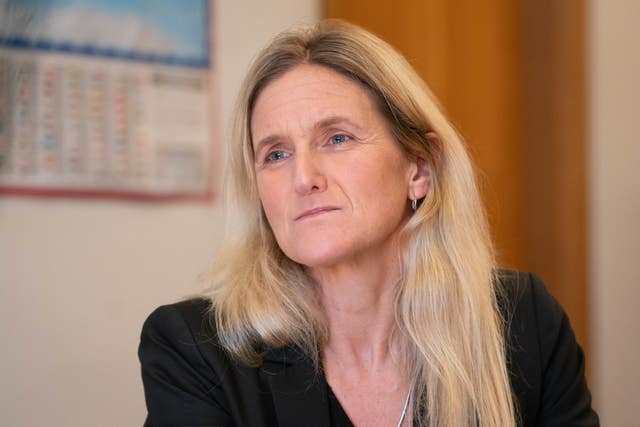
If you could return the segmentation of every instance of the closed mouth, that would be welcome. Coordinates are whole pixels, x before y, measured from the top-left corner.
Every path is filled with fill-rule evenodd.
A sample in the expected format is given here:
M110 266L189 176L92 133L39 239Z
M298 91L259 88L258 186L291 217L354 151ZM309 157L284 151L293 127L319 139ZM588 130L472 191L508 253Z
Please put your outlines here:
M305 211L293 219L296 221L317 216L328 212L337 210L340 209L335 207L329 206L323 206L325 207L321 207L315 208Z

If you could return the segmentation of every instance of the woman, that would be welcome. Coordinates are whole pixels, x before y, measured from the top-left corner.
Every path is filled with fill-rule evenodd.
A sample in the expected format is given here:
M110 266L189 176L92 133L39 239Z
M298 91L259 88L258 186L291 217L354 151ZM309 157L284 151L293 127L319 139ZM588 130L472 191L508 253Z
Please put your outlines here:
M496 271L493 251L472 168L462 142L421 80L398 52L368 32L344 23L329 21L308 29L283 33L260 53L246 78L237 109L235 139L230 148L228 194L233 197L230 218L235 221L213 269L211 288L198 298L157 309L144 324L139 352L148 410L147 425L344 426L431 426L598 425L584 377L583 357L563 311L534 276Z

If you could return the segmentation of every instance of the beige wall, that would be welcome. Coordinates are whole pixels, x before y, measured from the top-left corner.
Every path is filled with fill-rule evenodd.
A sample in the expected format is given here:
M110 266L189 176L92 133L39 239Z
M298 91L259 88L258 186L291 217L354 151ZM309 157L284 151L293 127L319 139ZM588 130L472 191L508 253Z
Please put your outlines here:
M145 410L136 352L141 325L147 314L158 305L172 301L197 289L197 275L206 268L222 235L222 219L218 204L155 204L103 201L0 198L0 405L0 426L133 426L142 424ZM317 18L320 10L318 0L282 0L265 2L257 0L214 0L213 30L217 49L214 54L220 95L221 122L226 123L242 76L251 57L267 39L283 28Z
M640 128L640 27L637 22L640 15L640 3L636 0L590 0L590 19L589 62L590 122L590 244L591 310L593 394L604 426L637 426L638 387L640 383Z

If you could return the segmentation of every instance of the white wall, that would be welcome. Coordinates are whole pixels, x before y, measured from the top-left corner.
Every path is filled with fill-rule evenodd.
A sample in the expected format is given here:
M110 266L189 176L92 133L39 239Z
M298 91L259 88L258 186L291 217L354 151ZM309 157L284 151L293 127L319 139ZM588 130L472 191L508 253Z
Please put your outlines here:
M640 384L640 84L640 28L637 21L640 16L640 3L636 0L590 0L589 5L589 54L590 130L590 260L592 284L591 296L593 393L603 426L638 426L638 388Z
M0 356L0 426L130 426L142 424L145 411L136 350L142 321L152 309L198 289L197 275L206 269L222 235L222 217L218 204L151 204L124 202L53 199L41 200L2 197L0 201ZM267 2L256 0L214 0L213 28L215 41L214 56L220 96L221 123L227 123L235 94L251 57L275 32L301 22L311 22L320 15L320 0L280 0Z

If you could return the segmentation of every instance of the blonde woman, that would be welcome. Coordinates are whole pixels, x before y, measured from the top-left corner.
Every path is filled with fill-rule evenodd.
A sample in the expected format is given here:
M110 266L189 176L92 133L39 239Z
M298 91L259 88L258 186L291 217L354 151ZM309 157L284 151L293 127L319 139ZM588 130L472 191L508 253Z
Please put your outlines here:
M598 426L584 377L584 360L564 312L534 276L496 270L494 255L470 160L460 139L423 82L401 56L386 43L358 27L331 20L313 27L280 34L258 55L245 81L237 106L235 136L231 144L228 183L230 232L212 271L210 287L200 297L158 308L144 324L139 352L148 411L146 426L516 426Z

